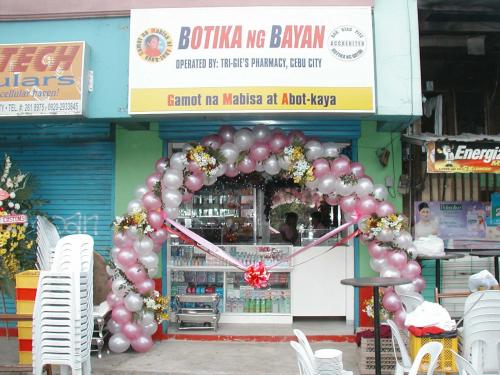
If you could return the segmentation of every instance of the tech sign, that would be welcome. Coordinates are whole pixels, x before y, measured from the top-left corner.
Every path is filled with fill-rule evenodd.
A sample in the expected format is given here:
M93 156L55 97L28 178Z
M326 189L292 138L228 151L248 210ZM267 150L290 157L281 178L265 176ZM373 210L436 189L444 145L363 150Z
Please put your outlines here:
M84 115L84 105L87 89L87 82L85 68L85 63L88 52L85 42L62 42L57 43L20 44L0 45L0 116L27 116L68 115L79 116Z
M266 7L141 9L132 11L131 16L129 84L129 114L189 113L194 112L338 112L371 113L375 112L372 18L370 6L332 6L328 7Z

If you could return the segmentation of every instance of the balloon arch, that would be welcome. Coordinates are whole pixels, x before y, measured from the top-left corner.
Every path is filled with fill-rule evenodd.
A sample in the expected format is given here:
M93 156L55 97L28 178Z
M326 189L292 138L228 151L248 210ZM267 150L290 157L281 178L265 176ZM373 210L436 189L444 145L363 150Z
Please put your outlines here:
M330 205L339 205L347 222L314 242L313 247L352 225L359 226L348 238L358 235L368 248L371 268L384 277L403 277L411 279L414 283L386 290L382 301L383 305L401 327L406 315L398 293L422 291L425 285L419 264L410 258L412 250L412 235L406 230L407 222L405 217L396 213L393 205L386 200L388 193L384 185L373 184L371 178L365 175L363 166L340 154L341 148L338 144L308 139L301 131L285 132L279 129L270 129L262 124L254 128L237 130L230 126L222 126L218 133L204 137L199 144L186 145L182 152L176 152L169 158L156 161L155 172L148 176L144 186L137 188L134 199L128 204L128 213L114 221L115 231L108 272L111 277L111 291L106 298L113 312L107 328L113 333L108 344L113 352L125 352L130 346L137 352L146 352L154 345L151 336L156 332L164 310L168 305L168 299L158 294L152 279L158 272L158 254L170 231L178 235L184 240L242 270L247 283L255 287L266 287L269 276L268 270L277 265L265 266L261 263L245 266L225 252L175 221L182 203L190 200L194 194L204 186L213 185L220 176L234 177L260 171L264 178L281 178L312 194L315 200L323 200ZM313 246L308 245L293 252L291 258Z

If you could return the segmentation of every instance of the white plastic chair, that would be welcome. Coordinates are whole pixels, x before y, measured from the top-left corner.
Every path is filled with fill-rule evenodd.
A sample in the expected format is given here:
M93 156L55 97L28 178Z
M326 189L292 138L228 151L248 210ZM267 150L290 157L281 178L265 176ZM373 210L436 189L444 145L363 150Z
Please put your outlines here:
M56 227L46 218L42 216L37 216L37 265L38 269L43 270L49 270L53 261L56 245L60 238L59 234Z
M402 337L401 338L400 332L395 322L388 319L386 322L391 329L392 335L392 343L396 362L395 371L395 375L402 375L409 372L412 365L412 361ZM401 358L402 363L399 362L397 353L396 344L397 344Z
M454 351L450 349L450 351L454 356L458 369L458 375L479 375L477 371L474 368L471 363Z
M303 346L297 342L295 341L290 341L290 344L295 351L296 353L299 369L300 374L303 375L316 375L316 373Z
M415 310L415 308L419 306L423 301L424 303L424 299L421 294L415 292L413 293L398 293L401 299L401 301L404 306L407 313L409 313Z
M439 356L443 349L443 345L438 342L429 342L422 346L418 352L412 365L409 372L409 375L417 375L422 361L423 357L428 354L430 356L429 365L426 375L433 375L436 367Z
M293 329L293 334L297 337L299 344L303 347L306 354L315 372L316 366L316 361L314 353L310 345L306 336L301 330L297 329Z

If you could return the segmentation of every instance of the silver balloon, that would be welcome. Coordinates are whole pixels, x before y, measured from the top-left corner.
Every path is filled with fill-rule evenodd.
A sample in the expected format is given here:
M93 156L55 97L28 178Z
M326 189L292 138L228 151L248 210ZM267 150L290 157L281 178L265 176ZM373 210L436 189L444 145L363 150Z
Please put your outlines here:
M338 195L347 196L352 194L354 190L354 186L350 184L346 183L339 179L335 179L335 186L333 191Z
M377 259L373 258L370 258L369 263L370 263L370 267L376 272L380 272L387 267L387 262L385 258L381 258Z
M115 261L121 249L120 248L115 246L116 247L113 247L110 251L110 255L113 261Z
M373 195L377 200L382 201L386 199L388 195L388 191L386 187L384 185L380 184L375 184L373 187Z
M139 200L133 199L135 200L130 201L127 208L127 212L130 214L132 214L136 212L141 211L143 207L142 206L141 202Z
M116 294L122 296L124 295L126 286L127 286L127 282L122 278L120 277L115 279L114 279L112 283L112 291Z
M279 173L281 168L276 157L277 156L271 155L268 159L264 161L264 168L265 172L271 175L275 175Z
M164 186L168 189L177 189L181 187L183 183L183 176L181 171L180 170L170 167L165 170L165 172L163 175L162 180L163 186Z
M225 142L232 142L234 137L235 129L231 126L222 126L219 131L219 135L223 140Z
M142 185L137 187L134 193L135 198L139 200L140 199L141 199L144 194L148 192L148 189L144 186Z
M250 130L246 129L241 129L236 132L234 136L234 141L235 145L239 148L239 150L245 151L243 150L248 150L254 142L254 136Z
M169 160L169 163L170 167L176 169L180 171L184 170L186 166L185 161L186 163L185 152L175 152L177 153L173 153Z
M411 283L408 284L400 285L395 286L395 289L396 293L405 295L406 294L411 294L416 292L415 286Z
M112 319L109 319L107 325L107 329L113 334L121 332L121 326L116 322Z
M264 172L265 170L264 163L262 162L257 162L256 164L255 171L258 172Z
M331 142L327 142L323 144L323 156L329 158L335 158L339 156L340 152L340 146L335 143Z
M155 321L155 318L154 313L148 310L144 311L143 311L140 318L140 324L143 326L150 324Z
M112 335L110 339L109 338L108 346L111 351L115 353L122 353L129 349L130 345L130 341L127 338L123 333L117 333Z
M182 202L182 194L177 190L170 189L166 189L162 191L162 199L165 206L169 208L177 208Z
M410 233L406 231L401 231L399 235L400 236L395 237L394 241L397 246L402 249L406 249L410 247L412 245L413 241L412 237Z
M142 309L144 302L143 298L138 294L136 293L130 292L124 299L124 304L127 309L132 312L136 312L142 310Z
M265 141L269 140L270 136L271 136L271 132L267 126L262 124L258 124L253 130L252 133L256 141L257 140Z
M158 324L156 322L152 322L152 323L145 325L142 326L143 330L143 332L147 335L152 335L156 332L158 328Z
M152 268L148 268L148 270L147 270L149 278L155 278L157 276L158 272L158 268L154 267L150 267Z
M335 187L335 179L332 175L328 174L319 179L318 180L318 189L320 193L325 194L329 194L333 192Z
M173 208L167 207L164 210L164 212L166 212L168 218L172 219L176 219L178 217L179 213L179 209L177 207Z
M291 163L290 159L288 156L278 157L278 162L281 169L286 171L290 169Z
M322 144L318 141L308 141L305 145L304 147L306 152L306 158L310 161L315 160L322 157L324 152Z
M373 182L368 178L363 177L363 178L358 179L357 184L356 184L354 189L357 195L360 197L366 196L372 193L374 188Z
M135 241L133 246L138 255L141 256L152 253L153 252L154 244L151 238L147 236L143 236L145 237L138 239Z
M137 239L139 236L139 232L137 226L133 225L135 226L132 226L128 227L125 233L126 237L131 240L133 241Z
M380 271L380 276L386 278L384 277L393 278L398 278L401 276L400 271L392 267L386 267Z
M158 256L155 252L151 252L143 255L139 258L140 261L148 270L152 268L157 268L159 260Z
M382 229L376 237L379 241L384 242L392 242L394 238L394 232L390 229Z
M225 173L227 169L227 164L223 163L219 165L216 172L216 176L219 177L223 176Z
M230 142L226 142L221 146L220 150L221 154L225 157L227 164L231 164L235 163L239 155L240 151L240 150L235 144Z

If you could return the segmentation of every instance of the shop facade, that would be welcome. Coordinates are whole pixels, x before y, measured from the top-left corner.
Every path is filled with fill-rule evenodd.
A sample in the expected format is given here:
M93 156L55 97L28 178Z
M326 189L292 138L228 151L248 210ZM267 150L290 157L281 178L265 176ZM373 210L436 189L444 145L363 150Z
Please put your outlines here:
M136 27L129 16L102 18L39 20L36 15L29 16L36 20L3 22L0 26L0 44L25 45L35 43L84 42L89 52L84 71L90 71L81 77L81 87L91 86L82 101L84 114L76 117L53 113L41 116L34 113L3 113L0 128L0 141L3 150L11 154L25 170L32 170L39 182L41 198L51 201L43 207L49 215L61 217L58 227L62 234L86 232L98 238L95 247L106 257L111 243L111 230L109 226L115 216L125 212L135 189L153 169L156 159L167 155L170 148L179 143L199 140L225 124L241 128L264 124L288 131L301 130L309 137L348 144L346 151L352 159L361 162L375 182L387 185L392 192L396 208L401 209L401 200L395 188L401 172L401 153L400 132L420 115L421 107L416 1L385 0L374 4L370 1L359 1L357 5L368 8L372 49L371 65L373 81L371 107L341 109L334 111L288 109L278 108L272 101L267 108L237 111L233 99L218 111L185 107L181 112L160 108L138 110L130 105L129 83L139 86L147 79L154 83L163 73L159 70L156 76L148 77L149 72L135 73L128 60L137 58L137 51L132 48L138 36L130 32ZM303 285L305 292L296 295L297 316L346 316L347 320L357 320L360 297L338 285L336 279L327 279L323 282L307 284L307 277L300 276L295 284ZM330 264L341 265L334 278L372 275L366 250L355 239L346 249L328 255ZM312 303L304 299L308 290L319 289L330 284L341 290L331 290L327 293L345 301L342 309L336 311L332 305L330 311L298 310ZM163 287L167 288L170 276L167 264L167 249L164 253L161 278ZM179 23L189 23L200 9L183 9ZM386 166L381 165L375 153L378 149L385 149L391 152ZM320 265L312 262L302 268L305 275L315 272ZM330 1L312 5L344 6L350 2ZM307 69L301 70L298 80L307 81ZM198 90L195 83L188 83L184 90ZM145 99L155 104L155 95L147 94ZM196 74L211 74L201 67ZM306 7L307 12L315 12L310 3ZM250 8L249 11L261 11L266 8ZM300 22L300 18L289 20L291 24ZM276 86L287 86L278 80ZM291 317L294 310L292 297ZM213 6L229 6L222 3ZM282 91L271 94L283 95Z

